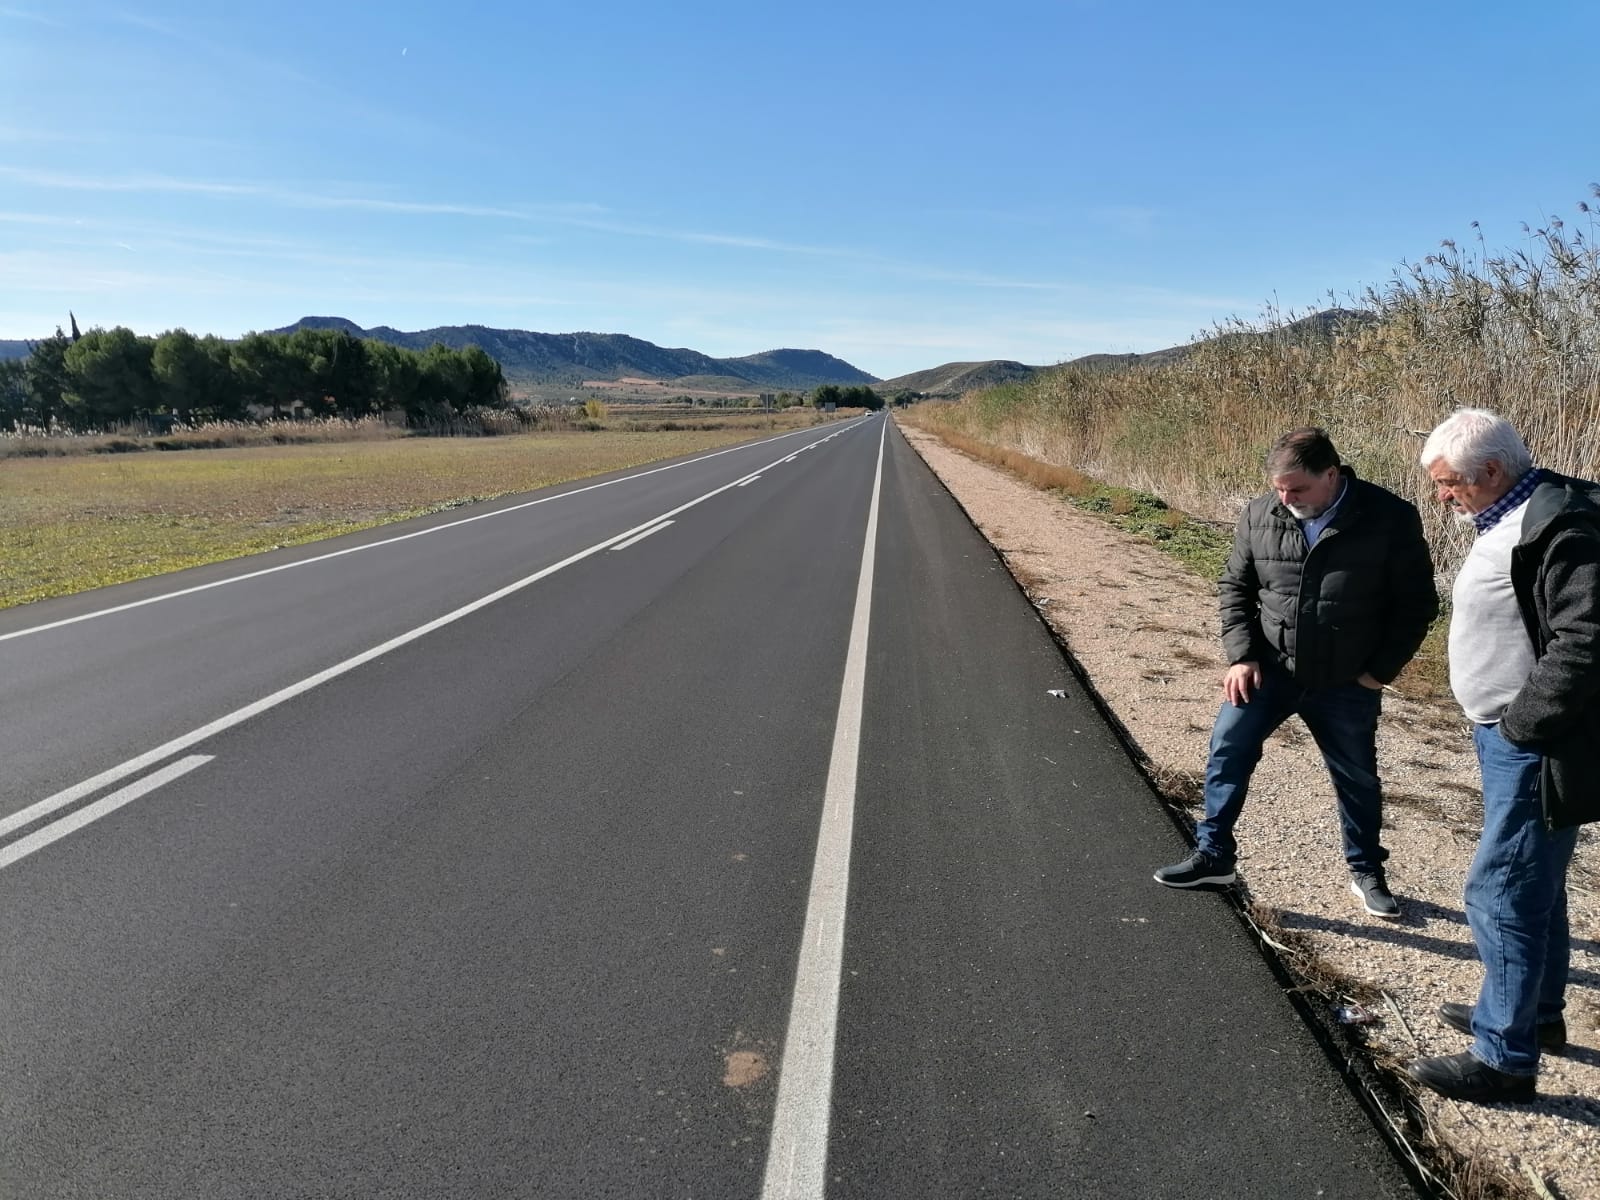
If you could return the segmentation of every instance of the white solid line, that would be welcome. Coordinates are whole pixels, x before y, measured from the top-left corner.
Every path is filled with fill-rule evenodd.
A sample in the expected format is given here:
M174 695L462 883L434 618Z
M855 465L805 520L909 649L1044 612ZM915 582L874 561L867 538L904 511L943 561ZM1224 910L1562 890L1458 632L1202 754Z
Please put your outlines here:
M758 475L746 479L737 486L741 487L748 486L762 478Z
M638 534L624 542L611 546L611 551L620 551L632 546L650 536L663 530L675 522L668 520L660 523Z
M125 787L0 849L0 870L154 790L211 761L214 756L192 755L173 763L149 776Z
M880 444L819 835L788 1028L784 1040L778 1091L761 1200L822 1200L825 1193L827 1149L846 907L874 566L886 426Z
M750 476L743 476L699 497L578 552L468 604L210 722L149 751L35 803L0 820L0 837L199 743L443 627L453 623L570 566L731 489ZM751 474L758 475L773 463Z
M0 634L0 642L35 634L184 596L401 542L516 512L533 507L685 466L692 465L731 453L806 433L809 430L799 430L752 443L744 443L692 459L552 495L384 539L254 571L35 626Z

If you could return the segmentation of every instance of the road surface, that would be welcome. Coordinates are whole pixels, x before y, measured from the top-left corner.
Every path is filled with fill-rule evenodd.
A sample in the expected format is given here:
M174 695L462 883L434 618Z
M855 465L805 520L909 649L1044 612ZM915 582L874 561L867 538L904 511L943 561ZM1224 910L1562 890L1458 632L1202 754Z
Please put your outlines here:
M1407 1181L1219 897L1161 890L1148 876L1185 847L996 557L903 440L877 415L300 548L0 612L0 1197L208 1197L1374 1197L1411 1195Z

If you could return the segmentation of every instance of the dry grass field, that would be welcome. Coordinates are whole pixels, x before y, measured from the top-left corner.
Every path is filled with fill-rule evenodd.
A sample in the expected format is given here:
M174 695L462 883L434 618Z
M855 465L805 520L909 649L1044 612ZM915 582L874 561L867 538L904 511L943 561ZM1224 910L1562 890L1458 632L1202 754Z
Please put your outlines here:
M720 447L818 420L807 408L767 419L747 419L715 429L542 433L483 438L405 438L280 446L13 459L0 462L0 608L378 525L471 502Z

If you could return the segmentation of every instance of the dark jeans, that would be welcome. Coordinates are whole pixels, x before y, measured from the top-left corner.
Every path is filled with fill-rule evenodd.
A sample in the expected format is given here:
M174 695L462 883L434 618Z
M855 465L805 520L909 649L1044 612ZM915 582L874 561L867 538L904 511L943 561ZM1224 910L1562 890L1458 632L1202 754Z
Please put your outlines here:
M1486 974L1473 1014L1474 1055L1490 1066L1512 1074L1535 1075L1538 1062L1537 1023L1561 1018L1569 969L1570 946L1566 888L1567 871L1577 839L1577 827L1550 832L1543 825L1540 800L1541 755L1505 740L1497 725L1475 725L1474 742L1480 763L1485 826L1466 880L1465 910Z
M1267 737L1292 715L1299 715L1317 743L1334 784L1347 864L1353 873L1378 872L1388 853L1380 845L1382 802L1375 743L1376 727L1381 708L1381 692L1355 682L1311 689L1298 684L1279 666L1262 664L1262 684L1243 707L1224 702L1213 730L1204 788L1205 817L1195 826L1199 849L1221 862L1232 864L1238 855L1233 830L1244 805L1249 783Z

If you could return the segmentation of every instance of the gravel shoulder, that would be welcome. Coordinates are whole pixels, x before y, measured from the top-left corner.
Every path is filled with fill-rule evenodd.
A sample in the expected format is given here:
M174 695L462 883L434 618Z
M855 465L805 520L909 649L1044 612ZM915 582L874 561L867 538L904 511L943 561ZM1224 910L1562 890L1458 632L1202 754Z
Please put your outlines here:
M1330 784L1314 744L1299 722L1290 722L1269 742L1238 829L1241 877L1263 925L1290 931L1378 1018L1360 1030L1376 1064L1402 1064L1417 1056L1458 1052L1465 1037L1439 1024L1434 1011L1446 1000L1472 1001L1480 983L1480 969L1461 905L1462 886L1481 824L1481 798L1467 724L1454 707L1410 700L1388 691L1379 735L1389 882L1404 907L1398 923L1369 918L1348 891ZM1003 558L1147 760L1153 776L1182 784L1202 774L1223 671L1214 583L1191 574L1155 547L902 423L900 429ZM1574 956L1568 998L1569 1050L1542 1061L1538 1100L1528 1105L1463 1105L1425 1093L1417 1097L1433 1138L1525 1182L1536 1174L1558 1198L1600 1198L1600 839L1591 825L1583 833L1568 885ZM1127 868L1148 874L1162 863L1130 863Z

